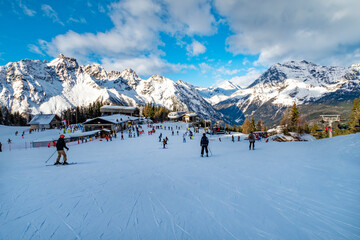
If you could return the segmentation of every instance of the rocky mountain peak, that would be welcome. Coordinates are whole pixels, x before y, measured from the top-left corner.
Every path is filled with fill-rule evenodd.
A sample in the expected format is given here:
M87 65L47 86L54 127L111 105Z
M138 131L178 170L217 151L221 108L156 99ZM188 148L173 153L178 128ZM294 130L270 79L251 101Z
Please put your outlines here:
M75 58L67 57L60 53L57 58L56 58L48 63L48 66L52 67L61 68L74 69L79 67L79 65L76 60Z
M128 80L129 81L139 81L140 79L140 78L133 69L129 68L127 68L123 70L120 74L120 76L124 79Z

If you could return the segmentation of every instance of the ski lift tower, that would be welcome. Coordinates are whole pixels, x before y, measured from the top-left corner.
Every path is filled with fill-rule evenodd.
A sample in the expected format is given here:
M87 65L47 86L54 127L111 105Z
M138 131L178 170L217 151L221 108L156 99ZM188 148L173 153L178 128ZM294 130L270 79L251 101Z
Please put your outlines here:
M332 123L335 122L340 122L341 118L340 120L340 115L319 115L321 116L323 121L328 123L328 125L326 126L330 127L328 131L329 131L329 136L331 139L332 135Z

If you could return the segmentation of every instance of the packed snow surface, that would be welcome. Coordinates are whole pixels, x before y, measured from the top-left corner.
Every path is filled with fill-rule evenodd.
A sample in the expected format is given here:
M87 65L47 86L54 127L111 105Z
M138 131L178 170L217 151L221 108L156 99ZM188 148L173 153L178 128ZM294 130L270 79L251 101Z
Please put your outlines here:
M191 141L187 136L184 144L182 136L185 131L185 124L176 135L175 124L164 123L174 128L175 136L168 130L158 130L152 135L147 135L148 128L144 126L146 134L136 138L115 139L111 142L98 140L78 145L69 145L68 160L78 164L66 166L46 166L45 162L56 149L52 148L38 148L9 151L4 139L11 137L14 143L37 137L36 135L58 135L59 131L53 130L25 135L25 140L14 134L16 128L0 127L0 137L4 150L0 155L0 239L287 239L360 239L360 134L356 134L309 142L256 142L254 151L249 151L247 142L241 134L241 141L231 142L231 136L210 136L211 157L200 158L200 132ZM163 149L158 137L161 132L170 139L167 149ZM55 155L49 162L55 162Z

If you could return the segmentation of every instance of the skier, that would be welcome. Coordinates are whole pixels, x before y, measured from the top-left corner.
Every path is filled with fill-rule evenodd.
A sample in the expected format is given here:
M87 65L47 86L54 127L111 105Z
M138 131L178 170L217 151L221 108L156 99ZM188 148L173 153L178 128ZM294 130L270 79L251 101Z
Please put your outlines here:
M205 149L206 153L206 157L208 157L208 145L209 141L208 138L207 138L205 133L203 133L203 136L202 136L200 144L201 148L201 157L203 157L204 151Z
M162 133L160 133L159 138L159 142L161 142L162 137Z
M2 143L0 141L0 152L2 152Z
M163 147L165 150L167 142L167 137L163 139Z
M238 143L240 140L240 134L238 137Z
M56 165L60 164L60 159L62 154L63 158L63 165L67 165L67 157L65 152L64 149L65 147L68 151L69 149L66 145L64 138L65 137L64 135L60 135L60 137L57 141L56 147L57 147L58 156L54 165Z
M254 150L255 137L252 131L251 131L248 137L249 143L249 150L251 150L251 145L253 150Z
M232 134L232 142L234 142L234 136Z

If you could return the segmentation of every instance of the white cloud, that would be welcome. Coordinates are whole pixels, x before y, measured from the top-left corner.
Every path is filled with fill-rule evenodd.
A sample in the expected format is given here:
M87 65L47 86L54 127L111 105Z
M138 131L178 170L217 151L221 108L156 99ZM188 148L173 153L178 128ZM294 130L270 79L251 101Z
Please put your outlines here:
M98 4L98 11L102 13L105 13L106 12L104 7L100 4Z
M50 5L44 4L41 7L41 8L44 13L44 15L48 17L54 21L52 22L60 23L58 24L64 25L64 24L59 18L57 13Z
M206 63L202 62L204 63L200 63L199 65L200 71L204 74L213 69L212 68L212 67Z
M195 34L204 35L208 35L214 33L216 29L214 17L211 13L211 6L208 0L201 0L195 1L187 0L183 1L157 0L126 0L114 3L108 6L109 12L108 14L115 27L105 32L91 33L78 33L70 30L66 33L55 37L49 42L43 40L39 40L40 46L50 55L56 57L60 52L68 56L74 57L84 62L91 62L92 57L102 59L102 63L109 66L130 67L123 64L127 63L133 65L137 63L141 65L134 67L141 74L150 72L152 66L153 72L164 73L160 71L177 71L188 67L188 65L178 64L172 64L162 59L163 53L158 47L164 45L160 38L160 34L163 33L177 37L186 35L191 36ZM191 52L197 55L202 53L207 49L201 43L194 43ZM49 5L43 5L47 11L47 15L52 16L53 20L58 17Z
M215 19L211 12L211 5L209 0L183 0L179 1L169 0L164 0L164 3L167 8L166 13L168 17L170 29L167 30L170 32L176 32L180 34L185 34L190 36L197 35L211 35L216 32Z
M357 30L360 25L360 15L357 10L360 9L360 1L356 0L343 1L331 0L320 0L316 1L310 0L295 1L289 2L280 0L268 1L256 0L252 1L242 0L215 0L214 4L220 15L224 17L229 25L231 30L235 34L227 38L227 50L235 54L259 54L257 64L264 65L269 65L279 61L281 62L289 59L296 60L306 59L323 64L328 64L335 55L337 59L342 59L342 65L347 65L357 59L346 59L346 55L353 50L353 46L360 46L360 31Z
M235 84L243 88L245 88L248 86L258 78L262 74L260 71L253 68L250 68L245 75L241 76L236 76L228 80Z
M19 4L19 6L27 16L35 16L36 12L36 11L29 8L24 4L20 1Z
M219 73L223 75L233 75L238 73L241 71L238 69L230 69L226 68L223 66L222 66L216 70Z
M202 44L199 42L195 40L193 40L193 42L191 44L186 47L188 54L188 55L193 56L197 56L206 52L206 47Z
M82 23L86 23L86 19L84 18L77 18L79 19L71 17L70 17L67 22Z
M108 70L113 70L120 71L126 68L131 68L135 70L139 75L147 75L147 76L156 74L160 74L168 72L179 72L184 69L194 69L194 65L176 64L172 64L163 59L158 56L154 55L146 56L128 58L122 58L124 59L116 58L104 58L101 60L104 67Z
M39 47L39 46L33 44L29 44L28 47L28 48L31 52L36 53L43 56L45 55Z

